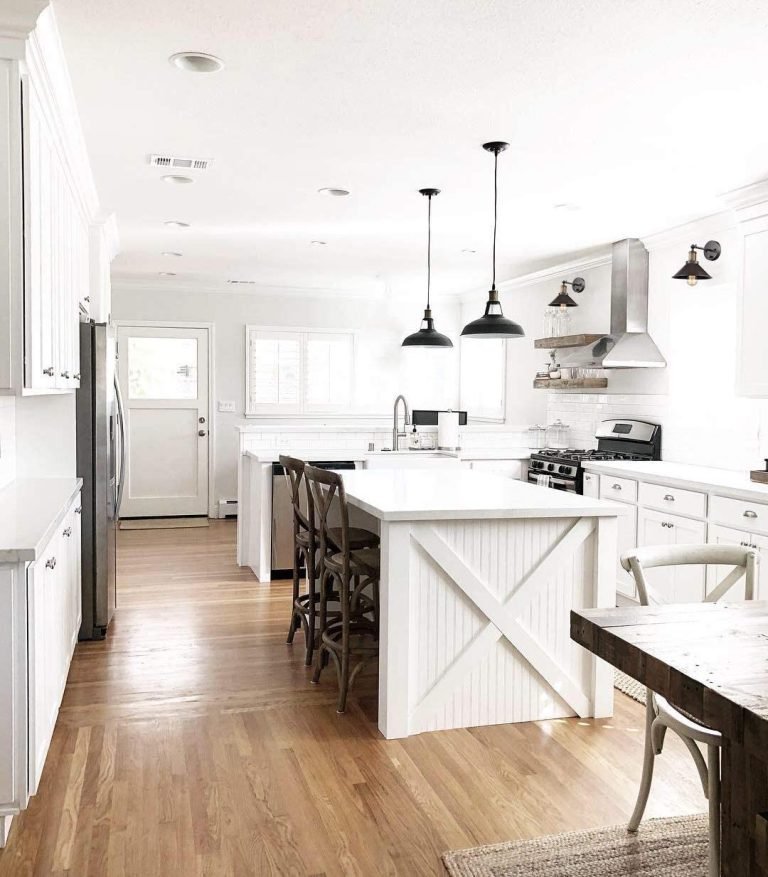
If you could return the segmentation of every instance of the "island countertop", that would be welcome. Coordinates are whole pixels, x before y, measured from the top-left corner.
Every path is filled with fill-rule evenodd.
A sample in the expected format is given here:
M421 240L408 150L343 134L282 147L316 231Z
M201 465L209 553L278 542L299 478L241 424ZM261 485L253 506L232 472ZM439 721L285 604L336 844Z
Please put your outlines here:
M348 501L382 521L450 520L583 517L609 517L618 515L619 508L611 502L542 487L487 473L461 469L421 470L389 469L346 471L342 474Z

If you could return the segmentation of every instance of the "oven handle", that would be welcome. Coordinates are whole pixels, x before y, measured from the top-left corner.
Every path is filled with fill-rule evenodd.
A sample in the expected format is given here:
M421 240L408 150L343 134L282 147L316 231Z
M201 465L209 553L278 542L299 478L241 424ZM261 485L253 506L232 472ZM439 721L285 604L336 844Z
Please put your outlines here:
M576 492L576 482L568 479L562 479L549 475L549 483L547 486L554 489L564 489L567 491ZM537 474L549 474L547 473L536 473L529 470L528 479L529 483L536 484Z

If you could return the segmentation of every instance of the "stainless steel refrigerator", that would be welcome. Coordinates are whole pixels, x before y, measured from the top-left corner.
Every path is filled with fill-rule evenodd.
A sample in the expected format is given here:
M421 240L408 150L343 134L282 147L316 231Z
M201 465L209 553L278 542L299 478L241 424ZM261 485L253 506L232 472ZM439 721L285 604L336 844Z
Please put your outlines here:
M124 467L125 442L123 408L116 376L116 347L113 334L107 324L84 322L80 324L80 386L76 395L77 437L77 472L83 478L82 501L82 619L80 639L104 639L117 602L116 544Z

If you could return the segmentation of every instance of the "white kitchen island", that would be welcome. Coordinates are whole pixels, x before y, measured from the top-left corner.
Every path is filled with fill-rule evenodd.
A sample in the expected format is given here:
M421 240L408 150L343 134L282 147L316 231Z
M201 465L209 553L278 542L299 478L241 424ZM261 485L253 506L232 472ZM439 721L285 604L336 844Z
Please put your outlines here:
M616 506L608 502L549 489L466 469L431 471L382 470L343 472L348 503L379 519L382 557L379 681L379 728L387 739L441 729L549 719L575 715L604 717L613 714L613 670L569 640L570 609L615 605Z

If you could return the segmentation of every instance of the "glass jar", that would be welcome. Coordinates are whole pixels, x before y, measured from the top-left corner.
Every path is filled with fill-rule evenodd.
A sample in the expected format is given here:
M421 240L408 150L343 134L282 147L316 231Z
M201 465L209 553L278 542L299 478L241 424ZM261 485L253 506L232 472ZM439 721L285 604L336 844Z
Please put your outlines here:
M548 338L555 337L557 334L557 309L552 307L547 307L544 313L543 324L543 337Z
M546 435L548 447L562 449L568 447L570 427L559 419L547 427Z
M546 447L546 436L547 432L546 427L539 425L536 425L529 427L528 432L529 440L528 445L529 449L534 450L541 449Z

